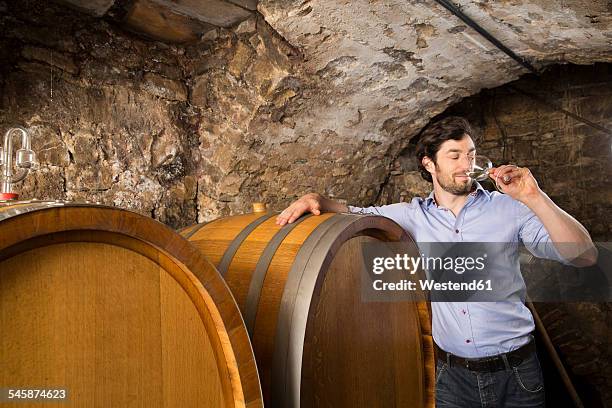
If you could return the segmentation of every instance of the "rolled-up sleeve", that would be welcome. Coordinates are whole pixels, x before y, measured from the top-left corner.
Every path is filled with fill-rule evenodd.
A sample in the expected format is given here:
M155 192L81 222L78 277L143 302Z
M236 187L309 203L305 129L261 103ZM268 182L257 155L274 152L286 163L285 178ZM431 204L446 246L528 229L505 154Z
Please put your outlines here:
M524 204L517 202L518 218L520 223L519 232L519 237L525 246L534 256L542 258L554 260L562 263L566 265L571 265L571 263L560 255L548 232L538 217Z

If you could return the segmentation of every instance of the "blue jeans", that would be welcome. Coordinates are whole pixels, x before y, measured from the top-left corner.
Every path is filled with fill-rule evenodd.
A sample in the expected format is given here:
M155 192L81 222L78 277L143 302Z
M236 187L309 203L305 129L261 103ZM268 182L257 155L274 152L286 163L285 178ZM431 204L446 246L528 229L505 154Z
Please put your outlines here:
M475 372L460 366L448 366L446 362L437 361L436 372L436 408L443 408L536 408L545 408L545 397L542 371L535 351L518 366L495 372Z

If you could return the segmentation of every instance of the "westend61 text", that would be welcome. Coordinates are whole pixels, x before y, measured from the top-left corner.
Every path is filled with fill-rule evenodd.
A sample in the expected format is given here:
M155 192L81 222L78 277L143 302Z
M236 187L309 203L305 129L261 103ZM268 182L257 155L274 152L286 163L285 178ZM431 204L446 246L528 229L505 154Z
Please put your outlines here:
M492 291L491 279L487 280L476 280L469 282L454 282L450 281L446 282L437 282L433 280L418 280L419 284L419 289L425 291ZM375 280L373 283L374 290L381 291L412 291L417 290L416 282L407 280L401 280L398 282L385 282L381 280Z

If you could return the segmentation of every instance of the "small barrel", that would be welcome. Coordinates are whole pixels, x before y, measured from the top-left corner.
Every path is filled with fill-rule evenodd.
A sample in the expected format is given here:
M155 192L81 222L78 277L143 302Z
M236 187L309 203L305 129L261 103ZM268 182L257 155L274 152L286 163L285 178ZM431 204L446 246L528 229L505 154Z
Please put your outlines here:
M361 298L362 242L403 242L411 255L419 256L416 245L400 226L385 217L326 213L319 216L305 215L293 223L280 227L274 223L277 214L257 211L249 214L220 218L209 223L190 226L180 232L214 263L227 282L241 310L252 341L260 375L265 403L275 407L434 407L434 361L429 307L425 302L364 302Z
M263 403L256 366L248 335L233 297L218 272L189 242L161 223L129 211L103 206L56 202L16 202L0 206L0 385L16 389L58 389L67 391L67 404L74 407L261 407Z

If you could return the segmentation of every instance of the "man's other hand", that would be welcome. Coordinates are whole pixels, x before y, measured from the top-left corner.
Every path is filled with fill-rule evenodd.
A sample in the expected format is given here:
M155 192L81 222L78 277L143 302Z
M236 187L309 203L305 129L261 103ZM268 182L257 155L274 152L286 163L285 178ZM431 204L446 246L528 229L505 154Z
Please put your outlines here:
M292 223L305 213L310 212L316 215L320 215L322 207L322 197L316 193L310 193L303 196L299 199L295 201L278 215L276 219L276 224L282 226L288 223Z

